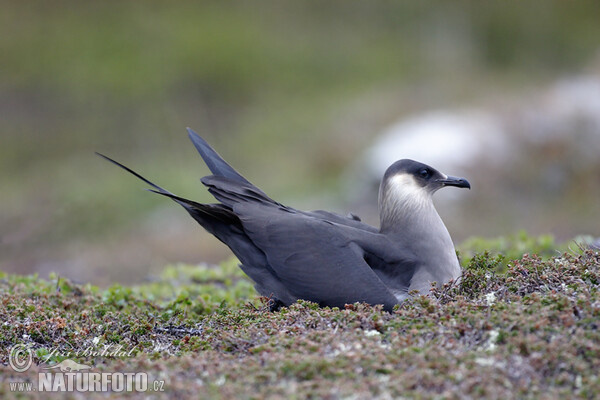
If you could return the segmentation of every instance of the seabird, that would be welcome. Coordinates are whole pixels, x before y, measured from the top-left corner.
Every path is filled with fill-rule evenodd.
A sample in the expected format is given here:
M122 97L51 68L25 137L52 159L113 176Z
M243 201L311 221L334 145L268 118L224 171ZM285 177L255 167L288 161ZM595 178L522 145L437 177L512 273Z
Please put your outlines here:
M158 186L127 167L101 154L97 154L134 175L152 187L148 190L170 198L181 205L199 224L229 247L241 263L240 267L254 282L258 293L272 299L272 309L290 305L300 299L309 300L322 306L341 307L358 301L374 305L381 304L388 312L408 297L412 290L426 295L435 281L439 285L460 277L461 270L450 235L434 206L431 196L438 190L447 186L471 188L467 179L448 176L425 164L405 158L393 163L384 174L379 190L380 229L364 223L354 215L345 216L321 210L309 212L288 207L272 199L237 172L201 137L188 128L189 137L212 173L200 180L220 203L204 204L180 197Z

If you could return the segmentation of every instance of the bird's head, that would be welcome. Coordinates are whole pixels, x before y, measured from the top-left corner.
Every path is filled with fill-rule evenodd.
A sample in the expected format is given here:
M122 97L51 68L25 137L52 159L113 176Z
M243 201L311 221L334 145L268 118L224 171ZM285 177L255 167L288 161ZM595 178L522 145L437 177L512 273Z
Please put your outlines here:
M380 189L380 207L382 211L394 209L394 214L398 212L398 207L409 209L427 204L431 204L431 197L438 190L447 186L452 186L471 189L470 183L465 179L446 175L427 165L419 162L407 159L398 160L388 168L384 175Z
M403 159L396 162L389 167L385 173L383 180L386 183L403 187L410 191L423 190L431 194L443 187L448 186L453 186L463 188L470 188L470 184L466 179L448 176L425 164L408 159Z

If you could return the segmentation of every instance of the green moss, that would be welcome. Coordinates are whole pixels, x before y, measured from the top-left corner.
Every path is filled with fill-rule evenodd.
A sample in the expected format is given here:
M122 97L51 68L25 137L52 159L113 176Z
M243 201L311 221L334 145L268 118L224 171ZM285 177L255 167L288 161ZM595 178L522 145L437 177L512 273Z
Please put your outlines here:
M516 234L490 239L477 237L468 239L458 247L461 256L463 260L463 264L467 265L477 254L488 253L503 257L497 261L509 260L519 258L525 253L536 254L545 257L555 256L568 249L568 243L559 245L555 243L554 237L550 235L532 236L528 235L526 231L521 231Z

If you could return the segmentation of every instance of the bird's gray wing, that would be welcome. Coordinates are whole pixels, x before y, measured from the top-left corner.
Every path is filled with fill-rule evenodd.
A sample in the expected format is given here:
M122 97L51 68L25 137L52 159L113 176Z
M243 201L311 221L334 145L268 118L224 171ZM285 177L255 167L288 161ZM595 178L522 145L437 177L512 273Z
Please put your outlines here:
M322 218L332 222L345 225L373 233L380 232L377 228L363 222L354 214L350 214L346 216L331 212L322 210L314 210L316 211L304 212L302 213L308 215Z
M244 230L253 243L266 255L269 265L289 292L295 297L312 301L324 306L332 306L343 307L346 303L363 302L371 304L383 304L385 309L391 310L398 301L366 262L364 250L353 240L357 230L325 220L273 206L266 206L253 202L241 202L233 205L233 210L240 220ZM363 235L372 235L365 231Z
M236 204L240 202L252 202L267 205L274 205L278 207L287 208L272 199L254 185L229 178L223 176L211 175L201 178L201 182L207 187L209 192L219 201L225 205L232 208Z
M355 216L349 217L322 210L310 211L297 210L282 204L272 199L254 185L250 183L243 182L223 176L213 175L201 178L202 182L213 196L222 203L230 207L239 202L247 201L274 205L278 207L295 213L299 213L313 218L322 219L339 224L345 225L373 233L377 233L378 229L361 221Z
M190 128L187 128L188 136L212 173L213 177L208 177L204 179L213 179L210 183L203 181L207 186L219 184L218 178L222 178L221 185L227 185L229 190L233 187L243 188L246 192L258 197L262 200L276 204L279 204L271 199L260 189L254 185L241 175L218 154L206 141ZM348 217L325 211L319 210L311 212L302 212L308 215L311 214L317 214L331 221L357 227L374 232L376 232L376 229L366 224L360 222L360 219L354 216Z

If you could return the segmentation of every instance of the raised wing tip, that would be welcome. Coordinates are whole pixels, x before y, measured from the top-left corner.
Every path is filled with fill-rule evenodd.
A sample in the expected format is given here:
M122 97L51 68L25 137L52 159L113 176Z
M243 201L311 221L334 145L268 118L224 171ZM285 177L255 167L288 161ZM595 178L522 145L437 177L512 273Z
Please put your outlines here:
M199 135L189 127L186 127L187 133L188 131L188 136L193 137L199 137Z
M190 128L189 127L185 129L187 129L189 138L197 149L202 155L202 148L206 146L210 147L202 137L195 132Z

